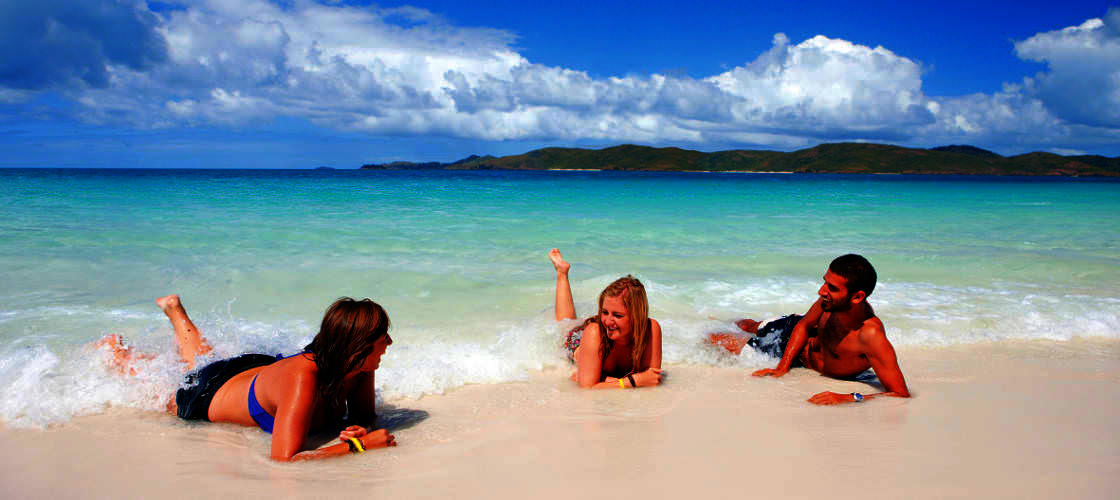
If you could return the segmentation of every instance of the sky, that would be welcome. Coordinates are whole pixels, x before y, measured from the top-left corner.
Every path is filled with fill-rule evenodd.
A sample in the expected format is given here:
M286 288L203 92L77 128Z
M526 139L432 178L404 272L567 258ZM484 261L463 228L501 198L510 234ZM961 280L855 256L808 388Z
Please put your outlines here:
M395 2L284 0L5 0L0 6L0 167L239 168L347 168L395 160L452 161L474 154L508 155L551 146L598 148L628 143L699 150L754 149L791 151L831 142L873 142L915 147L969 144L1007 155L1039 151L1120 156L1120 3L1095 1L786 2L779 5L757 2L583 1Z

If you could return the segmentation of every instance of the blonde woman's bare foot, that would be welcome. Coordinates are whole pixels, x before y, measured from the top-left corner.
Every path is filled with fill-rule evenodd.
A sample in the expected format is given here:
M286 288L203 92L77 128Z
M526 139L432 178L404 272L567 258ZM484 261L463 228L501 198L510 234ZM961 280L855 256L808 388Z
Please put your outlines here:
M160 309L166 313L170 309L179 307L181 305L179 297L177 294L173 294L155 299L155 302Z
M565 261L561 253L557 248L554 248L549 251L548 255L554 266L559 274L567 274L570 268L570 263Z

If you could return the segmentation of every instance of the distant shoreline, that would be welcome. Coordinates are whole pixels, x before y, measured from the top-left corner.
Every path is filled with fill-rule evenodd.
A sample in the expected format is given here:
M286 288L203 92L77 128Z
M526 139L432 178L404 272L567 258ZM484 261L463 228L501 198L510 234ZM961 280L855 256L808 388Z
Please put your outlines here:
M788 174L795 173L953 175L1100 177L1120 177L1120 157L1112 158L1096 155L1065 156L1051 153L1037 152L1007 157L973 146L955 145L926 149L867 143L835 143L789 152L758 150L729 150L709 153L670 147L661 148L633 145L621 145L597 150L574 148L544 148L522 154L501 157L473 155L451 163L398 161L389 163L361 165L363 170L531 170L588 172L593 171L636 171Z
M706 173L724 173L747 174L792 174L797 173L792 171L756 171L734 170L720 171L705 170L701 171L695 171L693 172Z

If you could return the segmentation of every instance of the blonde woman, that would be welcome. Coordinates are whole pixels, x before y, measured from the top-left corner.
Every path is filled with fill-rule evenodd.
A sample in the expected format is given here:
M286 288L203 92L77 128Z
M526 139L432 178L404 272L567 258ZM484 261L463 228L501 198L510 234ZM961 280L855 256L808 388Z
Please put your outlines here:
M570 360L576 364L578 371L571 377L583 388L620 388L625 389L659 385L661 380L662 345L660 324L648 316L648 304L644 287L639 280L628 275L610 283L599 296L597 313L569 332L565 341ZM559 250L554 248L548 254L557 272L555 303L555 316L557 321L577 319L568 276L571 264L564 260Z

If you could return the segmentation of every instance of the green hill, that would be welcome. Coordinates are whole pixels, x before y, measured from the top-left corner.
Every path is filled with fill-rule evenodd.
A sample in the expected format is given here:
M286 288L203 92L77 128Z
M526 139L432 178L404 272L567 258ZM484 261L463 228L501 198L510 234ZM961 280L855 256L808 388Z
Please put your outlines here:
M476 170L485 169L537 170L700 171L784 172L809 173L1013 175L1120 176L1120 159L1094 155L1068 156L1038 152L1006 157L973 146L957 145L926 149L908 148L890 145L859 143L835 143L822 145L789 153L758 150L733 150L708 153L677 148L657 148L633 145L621 145L597 150L573 148L546 148L506 157L473 156L451 163L420 163L400 162L364 165L362 169L434 169Z

